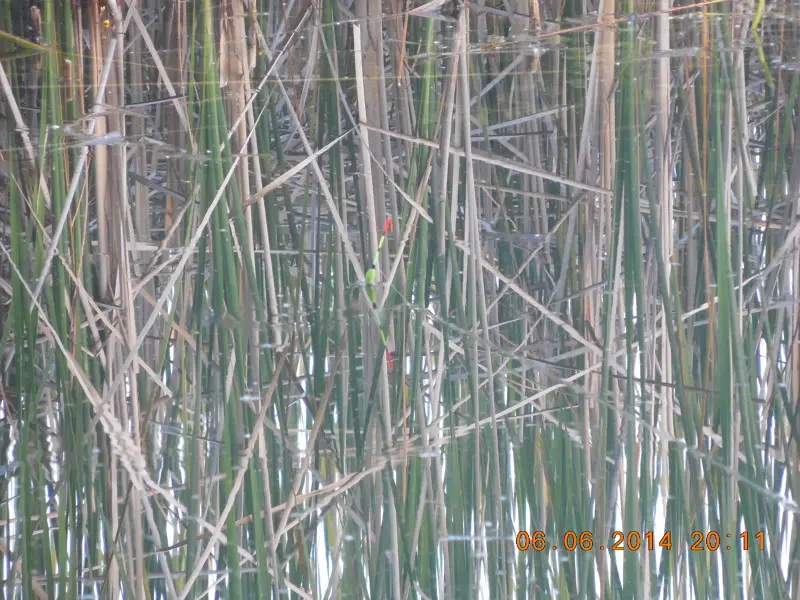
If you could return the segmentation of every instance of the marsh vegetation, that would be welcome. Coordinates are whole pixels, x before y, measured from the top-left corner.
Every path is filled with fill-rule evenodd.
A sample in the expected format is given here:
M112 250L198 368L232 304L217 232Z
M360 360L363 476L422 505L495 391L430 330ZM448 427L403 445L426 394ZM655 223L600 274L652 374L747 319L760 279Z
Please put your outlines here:
M6 598L797 598L800 574L797 500L800 400L800 177L798 7L796 2L589 0L407 3L396 0L0 0L0 588Z

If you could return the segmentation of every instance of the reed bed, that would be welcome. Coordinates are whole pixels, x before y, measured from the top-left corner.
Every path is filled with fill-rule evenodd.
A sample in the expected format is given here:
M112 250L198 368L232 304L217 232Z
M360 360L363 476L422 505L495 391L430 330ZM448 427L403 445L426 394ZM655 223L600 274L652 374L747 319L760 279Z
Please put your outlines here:
M6 598L692 598L797 598L800 581L797 491L800 435L799 276L800 149L797 4L785 2L598 0L412 3L321 0L9 0L0 2L0 466L0 588Z

